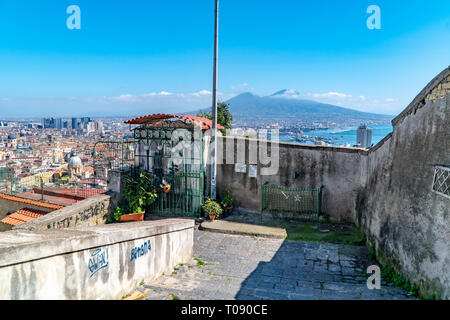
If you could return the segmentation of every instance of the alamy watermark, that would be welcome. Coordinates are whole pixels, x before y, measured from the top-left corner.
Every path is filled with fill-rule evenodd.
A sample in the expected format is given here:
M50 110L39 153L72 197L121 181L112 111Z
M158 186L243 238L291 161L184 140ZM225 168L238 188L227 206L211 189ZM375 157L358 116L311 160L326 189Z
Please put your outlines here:
M70 15L66 21L67 28L70 30L77 29L81 29L81 8L77 5L71 5L66 8L66 13ZM377 29L377 30L381 29L381 8L377 5L371 5L367 7L366 13L371 15L367 19L366 24L367 28L371 30Z
M381 29L381 10L379 6L375 5L370 5L367 9L367 14L370 14L366 22L367 28L370 30L379 29L377 30Z
M367 268L367 274L372 274L368 277L367 282L367 287L369 290L380 289L381 289L381 271L379 266L375 265L372 265Z
M81 29L81 10L79 6L75 5L71 5L66 9L66 13L70 15L67 19L66 22L67 28L70 30L77 29Z
M170 139L168 140L155 143L151 140L143 139L139 140L136 149L139 160L139 166L148 170L153 169L152 158L157 157L162 155L169 162L164 166L168 167L185 165L198 166L202 163L208 165L212 164L211 149L212 129L204 131L194 125L194 130L182 129L176 129L170 132ZM216 164L220 165L224 164L229 165L248 165L254 171L255 165L259 170L259 175L264 176L277 174L279 170L280 147L279 146L279 129L267 130L253 130L255 139L228 135L221 138L217 139L216 160Z

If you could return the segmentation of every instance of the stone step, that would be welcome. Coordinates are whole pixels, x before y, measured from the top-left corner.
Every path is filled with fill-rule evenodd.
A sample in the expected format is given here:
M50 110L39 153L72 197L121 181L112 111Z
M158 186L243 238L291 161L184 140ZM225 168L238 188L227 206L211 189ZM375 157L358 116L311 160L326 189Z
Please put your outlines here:
M216 220L214 221L205 221L201 223L199 229L205 231L229 234L245 235L252 236L270 238L281 239L285 239L287 236L286 229L270 227L248 224L227 221L221 220Z

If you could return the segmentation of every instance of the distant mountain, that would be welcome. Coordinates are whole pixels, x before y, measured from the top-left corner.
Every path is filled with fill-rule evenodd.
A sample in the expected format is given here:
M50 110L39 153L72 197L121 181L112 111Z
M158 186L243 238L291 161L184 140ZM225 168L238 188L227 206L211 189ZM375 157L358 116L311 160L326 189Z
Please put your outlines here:
M325 104L310 100L295 98L300 94L293 90L284 89L269 96L258 96L248 92L241 94L226 101L230 106L230 110L233 115L233 120L256 119L264 119L309 120L328 120L332 121L341 120L376 121L390 121L394 116L368 113L329 104ZM209 108L203 110L209 112Z
M258 96L249 92L243 93L226 101L230 106L230 112L232 113L234 121L253 119L252 120L258 119L295 120L324 120L326 121L353 120L361 122L368 121L390 121L394 116L362 112L352 109L337 106L299 98L300 94L293 90L285 89L268 96ZM201 111L209 112L211 108L206 108ZM190 114L195 114L198 112L193 112Z

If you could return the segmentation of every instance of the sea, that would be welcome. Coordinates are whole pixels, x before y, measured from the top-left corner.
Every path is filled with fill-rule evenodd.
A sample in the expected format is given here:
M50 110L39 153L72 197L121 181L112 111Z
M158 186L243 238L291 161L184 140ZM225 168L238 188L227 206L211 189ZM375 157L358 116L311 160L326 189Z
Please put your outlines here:
M352 146L356 144L357 126L343 127L329 129L318 130L305 132L304 131L303 136L316 137L334 138L331 143L326 143L327 145L340 146L344 146L348 145ZM372 141L373 145L375 145L390 133L392 132L393 128L391 124L379 124L375 125L368 125L372 130ZM279 138L280 142L288 142L305 144L309 144L313 145L315 141L299 142L292 137L284 133L280 133ZM314 140L314 138L310 139Z

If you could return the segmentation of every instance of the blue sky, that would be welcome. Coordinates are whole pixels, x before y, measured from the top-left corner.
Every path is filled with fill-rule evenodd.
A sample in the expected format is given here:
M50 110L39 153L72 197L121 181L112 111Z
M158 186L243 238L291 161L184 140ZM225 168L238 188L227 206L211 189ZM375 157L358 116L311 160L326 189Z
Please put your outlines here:
M0 117L25 116L141 115L156 112L181 112L209 106L211 102L214 0L179 1L133 0L124 1L86 0L0 0ZM450 0L317 0L313 1L291 0L221 0L220 7L219 90L222 101L246 90L262 96L286 88L298 91L302 97L370 112L398 114L432 78L450 64ZM68 30L66 8L73 3L81 8L81 30ZM369 30L366 25L368 6L374 4L381 8L381 30Z

